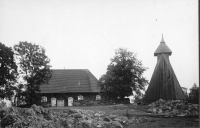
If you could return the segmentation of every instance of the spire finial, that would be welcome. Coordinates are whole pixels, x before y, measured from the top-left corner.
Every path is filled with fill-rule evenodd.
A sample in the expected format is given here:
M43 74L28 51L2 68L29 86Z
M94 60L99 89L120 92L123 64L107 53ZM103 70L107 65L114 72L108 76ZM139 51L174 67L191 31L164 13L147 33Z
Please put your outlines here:
M165 43L163 36L163 35L162 33L162 38L161 43Z

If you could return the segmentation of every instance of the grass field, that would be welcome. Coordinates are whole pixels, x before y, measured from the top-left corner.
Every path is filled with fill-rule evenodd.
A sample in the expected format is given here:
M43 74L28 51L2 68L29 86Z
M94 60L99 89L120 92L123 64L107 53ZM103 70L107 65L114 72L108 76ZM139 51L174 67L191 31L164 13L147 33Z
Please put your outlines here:
M76 109L91 110L96 112L97 111L102 111L106 113L107 114L115 114L119 115L118 114L122 115L126 114L127 109L126 108L116 109L116 110L110 107L113 105L102 105L100 106L80 106L64 107L52 107L47 109L52 109L54 111L61 111L67 109ZM129 114L134 115L132 114L137 115L144 115L148 113L144 112L144 108L140 107L140 108L135 106L129 105L127 105L129 109L128 112Z
M130 117L135 116L144 117L150 120L149 122L142 123L134 125L125 126L125 128L136 128L141 127L139 128L148 127L156 128L163 127L199 127L199 118L198 116L182 117L168 117L168 118L156 115L148 112L145 108L145 106L136 106L129 104L131 105L125 105L128 106L128 115ZM127 108L115 109L114 110L111 106L113 105L104 105L100 106L81 106L63 107L52 107L47 109L51 109L53 111L62 111L68 109L79 109L97 111L102 111L109 115L111 114L120 115L126 115L127 109Z

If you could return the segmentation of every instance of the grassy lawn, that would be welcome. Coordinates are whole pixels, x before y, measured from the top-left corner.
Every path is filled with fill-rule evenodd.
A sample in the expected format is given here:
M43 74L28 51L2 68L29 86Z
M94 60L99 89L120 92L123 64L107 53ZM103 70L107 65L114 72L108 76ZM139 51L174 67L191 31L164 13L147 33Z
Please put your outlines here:
M149 113L147 113L147 109L146 111L145 106L140 106L140 107L133 105L130 104L125 106L129 106L126 108L115 109L110 106L114 106L112 105L108 105L92 106L79 106L63 107L52 107L47 109L52 109L52 111L61 111L67 109L76 109L91 110L95 112L100 111L102 111L109 115L111 114L118 115L125 115L127 111L127 109L128 108L128 113L133 116L138 115L149 115Z
M52 109L52 111L61 111L67 109L80 109L87 110L91 110L95 112L100 111L102 111L109 115L112 114L126 114L126 110L127 109L123 108L120 110L116 110L118 109L114 110L114 109L110 107L114 105L102 105L100 106L78 106L64 107L52 107L47 109ZM128 111L131 113L133 113L133 111L131 110Z

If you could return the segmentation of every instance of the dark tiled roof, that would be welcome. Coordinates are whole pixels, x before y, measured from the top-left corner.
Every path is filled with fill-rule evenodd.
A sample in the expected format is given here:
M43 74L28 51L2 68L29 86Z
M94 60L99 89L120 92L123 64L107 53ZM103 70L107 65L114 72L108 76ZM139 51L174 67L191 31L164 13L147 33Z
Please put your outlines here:
M154 53L154 56L157 56L157 54L166 53L170 55L171 55L172 52L168 46L166 45L164 40L162 36L162 39L159 46L158 47Z
M85 69L62 69L58 70L53 70L52 77L48 84L40 85L41 93L68 93L85 92L100 92L100 90L101 89L97 88L97 82L98 80L96 78L89 70Z

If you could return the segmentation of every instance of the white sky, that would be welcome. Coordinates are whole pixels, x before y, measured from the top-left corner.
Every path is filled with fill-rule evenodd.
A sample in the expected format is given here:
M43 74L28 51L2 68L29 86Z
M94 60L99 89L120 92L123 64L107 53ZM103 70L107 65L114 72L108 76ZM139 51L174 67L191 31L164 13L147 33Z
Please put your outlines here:
M170 57L170 61L181 86L191 88L194 83L199 84L198 37L198 0L0 0L0 42L4 43L7 46L12 47L20 41L26 41L38 44L44 47L47 55L51 60L52 69L81 69L88 69L99 79L101 75L105 74L110 60L114 55L115 50L121 47L137 53L137 58L142 61L144 66L150 68L145 72L144 76L150 81L153 72L156 65L157 59L153 54L159 45L163 33L165 42L172 51L172 55Z

